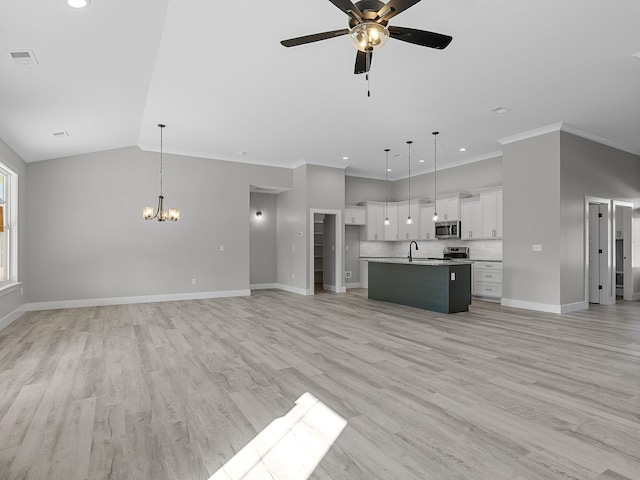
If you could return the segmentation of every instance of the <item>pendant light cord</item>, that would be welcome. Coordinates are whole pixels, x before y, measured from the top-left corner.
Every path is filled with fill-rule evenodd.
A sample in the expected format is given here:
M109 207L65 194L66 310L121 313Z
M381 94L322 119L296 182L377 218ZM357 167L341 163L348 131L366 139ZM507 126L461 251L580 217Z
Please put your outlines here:
M386 158L385 179L386 194L385 199L385 220L389 219L388 218L388 171L389 173L388 161L389 157L388 157L390 149L385 149L386 154Z
M434 136L434 206L436 213L437 211L437 136L440 132L431 132Z

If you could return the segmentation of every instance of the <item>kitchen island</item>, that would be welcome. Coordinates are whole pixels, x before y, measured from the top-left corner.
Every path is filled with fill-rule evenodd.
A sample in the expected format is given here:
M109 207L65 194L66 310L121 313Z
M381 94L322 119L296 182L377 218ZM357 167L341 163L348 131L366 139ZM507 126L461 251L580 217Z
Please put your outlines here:
M369 260L368 273L368 298L415 307L447 314L468 311L471 300L471 262L461 261L433 260L415 260L411 262L405 259L381 259L377 260Z

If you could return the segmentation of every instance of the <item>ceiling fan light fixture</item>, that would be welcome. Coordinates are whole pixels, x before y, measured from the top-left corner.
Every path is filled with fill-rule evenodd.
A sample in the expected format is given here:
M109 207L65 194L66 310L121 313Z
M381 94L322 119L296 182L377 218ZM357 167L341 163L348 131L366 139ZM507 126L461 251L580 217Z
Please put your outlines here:
M385 44L389 37L389 30L383 25L373 22L363 22L354 26L349 32L349 38L354 47L360 51L365 52L376 50Z

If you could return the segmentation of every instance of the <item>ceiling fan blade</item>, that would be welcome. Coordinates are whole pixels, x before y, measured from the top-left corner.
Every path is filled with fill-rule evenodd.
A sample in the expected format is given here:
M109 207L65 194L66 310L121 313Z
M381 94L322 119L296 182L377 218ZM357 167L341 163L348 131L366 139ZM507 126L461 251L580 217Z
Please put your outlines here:
M378 17L375 21L388 20L421 1L422 0L391 0L383 6L377 13Z
M359 50L357 52L355 65L354 74L359 74L366 73L370 70L372 58L372 51L367 52L363 52Z
M320 33L299 37L284 40L280 42L283 46L288 47L296 46L300 45L319 41L345 35L349 33L349 29L341 29L338 30Z
M333 4L349 16L353 18L359 22L363 22L363 17L362 13L357 6L353 4L350 0L328 0Z
M388 28L391 38L418 45L438 49L443 49L447 47L452 40L452 37L447 35L404 27L389 26Z

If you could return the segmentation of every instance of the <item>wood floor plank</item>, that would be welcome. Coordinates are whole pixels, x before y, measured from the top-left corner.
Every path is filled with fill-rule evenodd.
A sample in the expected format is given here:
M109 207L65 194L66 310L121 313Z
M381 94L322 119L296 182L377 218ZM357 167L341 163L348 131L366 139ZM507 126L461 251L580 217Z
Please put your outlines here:
M157 479L206 480L275 419L284 415L304 392L309 392L349 422L310 479L317 480L435 479L442 480L640 480L640 320L640 304L632 302L593 306L587 311L555 316L473 301L469 312L449 316L367 299L365 290L307 296L266 289L243 297L28 312L0 333L0 479Z

